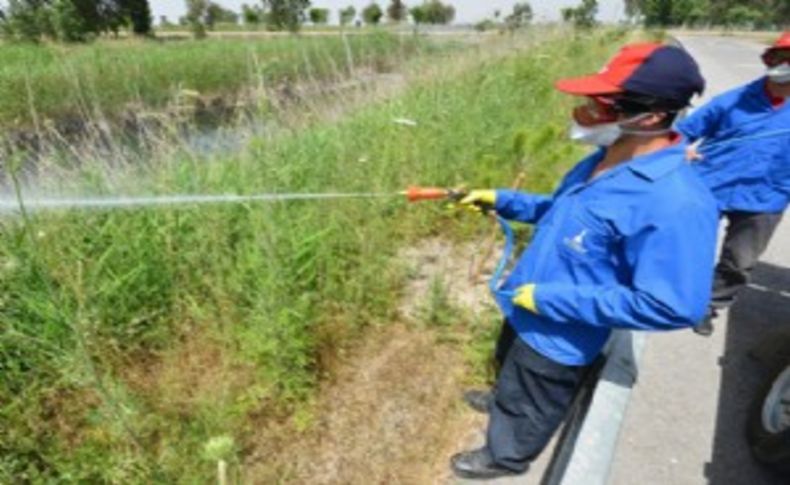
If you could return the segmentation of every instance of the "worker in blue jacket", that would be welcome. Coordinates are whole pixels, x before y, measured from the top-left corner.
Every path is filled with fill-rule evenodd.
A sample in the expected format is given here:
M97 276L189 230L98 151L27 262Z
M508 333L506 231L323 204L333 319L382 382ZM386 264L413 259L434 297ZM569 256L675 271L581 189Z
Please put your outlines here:
M499 289L499 294L512 294L512 300L500 305L507 320L498 346L504 356L491 401L486 443L484 447L455 455L450 462L454 473L460 477L486 479L525 472L562 422L579 385L591 363L599 356L613 329L666 330L687 328L702 320L710 297L718 216L716 201L686 161L680 137L669 129L677 113L686 107L694 94L702 91L705 84L693 59L682 49L650 43L625 46L599 74L559 81L556 86L561 91L586 97L587 103L575 109L571 138L600 147L571 170L551 196L503 190L475 190L461 202L469 206L492 206L502 218L535 225L533 239Z
M710 335L713 330L712 322L718 311L732 304L738 291L748 282L751 271L766 248L788 204L790 197L790 120L790 104L785 100L790 94L790 31L762 54L767 68L767 75L717 96L678 124L676 128L692 142L688 155L690 159L697 160L696 168L719 202L722 215L728 222L719 261L715 269L713 295L709 311L703 323L694 329L702 335Z

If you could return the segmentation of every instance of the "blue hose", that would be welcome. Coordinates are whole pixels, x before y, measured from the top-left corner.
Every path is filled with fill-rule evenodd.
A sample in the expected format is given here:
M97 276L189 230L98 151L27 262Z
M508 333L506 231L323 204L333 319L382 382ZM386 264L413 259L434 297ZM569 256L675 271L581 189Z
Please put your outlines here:
M773 130L747 136L731 138L717 141L713 141L710 143L705 143L705 139L700 146L700 149L712 147L724 146L739 142L751 140L756 140L775 137L782 135L790 135L790 129L780 129L778 130Z
M505 317L509 318L512 314L514 307L512 300L515 296L515 292L508 290L503 290L500 288L503 275L512 256L515 245L515 239L513 229L509 222L497 214L496 219L500 226L505 237L505 244L502 255L492 276L489 281L489 288L497 304Z

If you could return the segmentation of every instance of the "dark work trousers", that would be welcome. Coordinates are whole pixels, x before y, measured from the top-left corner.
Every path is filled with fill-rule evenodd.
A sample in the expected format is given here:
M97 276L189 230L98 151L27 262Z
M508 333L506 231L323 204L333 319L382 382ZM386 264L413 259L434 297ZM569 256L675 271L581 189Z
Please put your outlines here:
M486 445L496 463L517 472L526 471L530 463L545 447L564 419L574 399L577 389L585 376L588 367L576 367L559 364L539 354L518 337L510 325L505 323L496 347L496 358L502 364L494 390L494 399L489 409L489 420Z
M760 213L736 211L722 213L728 222L726 229L720 257L715 270L713 292L711 305L714 309L711 313L715 315L715 309L721 309L729 306L734 302L737 292L749 282L750 275L758 260L767 247L772 236L782 217L783 213Z
M512 326L508 322L507 320L503 320L502 326L496 343L494 356L496 368L496 375L498 378L499 372L503 365L506 357L514 341L518 337Z

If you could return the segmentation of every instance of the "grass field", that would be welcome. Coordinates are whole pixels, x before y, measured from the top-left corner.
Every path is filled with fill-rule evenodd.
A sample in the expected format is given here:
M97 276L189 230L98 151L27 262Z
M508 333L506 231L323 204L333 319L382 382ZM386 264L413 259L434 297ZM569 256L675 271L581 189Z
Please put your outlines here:
M366 35L315 37L282 37L262 39L183 40L166 42L138 40L101 41L86 45L65 46L52 44L42 45L8 44L0 47L0 126L29 128L37 121L75 117L95 118L97 112L112 117L130 109L159 109L185 89L204 95L237 95L243 89L263 83L272 85L303 79L329 79L347 76L352 67L372 66L380 70L388 70L428 45L417 38L395 36L384 33Z
M219 457L236 467L250 451L251 438L267 431L256 426L264 417L288 422L297 430L310 426L310 402L324 369L324 359L369 326L397 321L398 297L407 274L395 255L400 248L430 234L459 238L481 229L478 220L431 205L408 207L398 198L358 201L300 202L102 212L34 213L0 222L0 482L31 481L139 483L210 483ZM122 174L141 193L224 193L362 191L392 192L411 184L507 186L518 171L527 170L527 188L548 191L581 151L565 141L567 113L573 101L554 92L553 79L597 68L622 39L623 33L603 32L573 36L548 33L542 43L495 58L483 52L451 69L446 58L397 97L363 106L339 120L312 122L301 131L256 139L238 153L209 156L171 152ZM95 76L99 71L116 80L111 68L120 56L138 59L125 71L128 75L147 62L164 63L207 89L235 81L250 69L244 61L250 49L241 43L226 69L215 69L219 54L197 43L180 46L137 45L80 49L73 63ZM54 92L61 73L47 60L29 61L45 93ZM358 38L357 51L382 56L401 45L384 38ZM117 105L131 89L105 86L103 77L95 77L98 102ZM343 47L326 40L287 40L291 54ZM29 51L22 49L8 53L18 77ZM284 77L295 68L284 60L275 64ZM392 123L403 116L417 121L417 127ZM272 40L256 45L264 57ZM104 191L103 181L94 179L93 192ZM152 83L169 81L147 75ZM516 37L505 42L534 42ZM74 179L92 180L83 173Z

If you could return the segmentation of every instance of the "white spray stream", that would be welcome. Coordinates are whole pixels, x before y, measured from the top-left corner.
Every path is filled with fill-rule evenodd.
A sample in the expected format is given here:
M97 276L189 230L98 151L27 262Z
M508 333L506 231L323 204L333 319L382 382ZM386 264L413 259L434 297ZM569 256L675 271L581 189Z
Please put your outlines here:
M106 209L208 204L220 204L254 202L262 201L267 202L338 199L392 197L399 193L363 193L278 193L243 195L230 194L218 195L184 195L150 196L79 197L75 198L62 197L23 197L21 202L16 198L6 197L0 198L0 214L18 212L23 206L26 211L47 210L88 209L102 210Z

